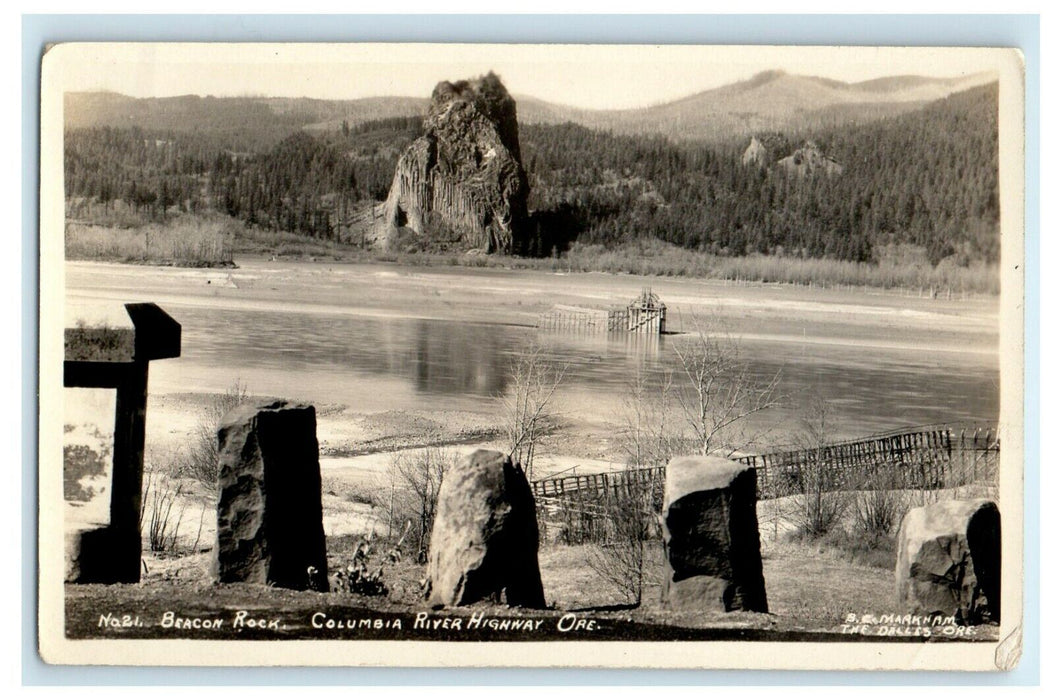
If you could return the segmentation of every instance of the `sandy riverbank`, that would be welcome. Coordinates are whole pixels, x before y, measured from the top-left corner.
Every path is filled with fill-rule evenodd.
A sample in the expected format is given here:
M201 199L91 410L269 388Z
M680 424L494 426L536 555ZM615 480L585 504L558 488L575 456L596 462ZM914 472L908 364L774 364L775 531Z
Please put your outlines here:
M813 342L852 342L862 347L928 347L949 351L995 352L998 329L998 297L978 297L954 300L923 298L892 291L861 289L830 290L804 286L754 283L740 284L706 280L597 273L562 273L522 270L447 268L419 268L387 264L319 263L245 258L237 270L171 269L75 261L66 264L67 321L72 322L78 313L104 302L150 301L186 307L218 307L235 311L263 310L278 313L349 315L363 317L442 319L494 324L535 325L538 314L556 305L605 307L629 302L646 286L653 289L671 309L669 331L689 331L694 316L721 319L731 333L763 334L767 337L797 339L803 335Z

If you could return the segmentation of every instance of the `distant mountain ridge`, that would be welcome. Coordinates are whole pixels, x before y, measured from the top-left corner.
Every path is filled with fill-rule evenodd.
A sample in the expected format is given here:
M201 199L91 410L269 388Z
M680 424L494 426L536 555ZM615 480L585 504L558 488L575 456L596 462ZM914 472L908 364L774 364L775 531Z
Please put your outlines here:
M933 78L913 75L893 76L855 83L849 83L774 70L761 72L751 78L653 106L635 109L593 110L560 105L529 96L515 96L520 123L536 124L573 122L622 134L658 134L677 140L730 141L761 131L776 130L793 133L812 128L864 123L910 111L950 94L995 81L995 74L980 73L959 78ZM135 98L107 92L72 92L65 95L66 128L138 126L147 129L228 133L241 130L269 146L292 130L327 131L380 119L424 115L430 101L423 97L374 97L349 100L326 100L307 98L181 96L158 98Z
M678 140L728 141L763 131L782 131L791 133L851 123L860 124L914 110L936 100L995 80L995 74L981 73L954 79L930 78L919 76L895 76L859 83L848 83L822 78L789 74L782 71L764 71L747 80L701 92L673 101L642 109L603 111L573 110L563 120L622 133L657 133ZM521 112L523 121L532 122L529 102Z

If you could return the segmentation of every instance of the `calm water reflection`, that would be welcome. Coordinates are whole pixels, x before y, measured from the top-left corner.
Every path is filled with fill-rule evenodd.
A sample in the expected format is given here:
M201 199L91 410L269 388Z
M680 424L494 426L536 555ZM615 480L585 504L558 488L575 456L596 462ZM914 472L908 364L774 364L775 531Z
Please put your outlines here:
M505 390L516 352L537 340L547 345L559 362L568 364L564 390L567 411L598 418L610 413L636 369L677 371L678 361L672 345L686 341L676 336L655 337L634 334L580 335L541 333L530 327L416 319L336 316L185 307L177 310L184 329L184 356L165 367L153 386L162 391L197 390L223 391L235 378L242 378L254 393L359 405L368 410L409 408L460 409L488 402ZM771 418L777 420L794 415L796 401L807 396L821 396L838 406L840 416L853 432L912 424L974 419L995 419L998 415L998 377L996 357L970 353L909 351L837 345L743 340L742 352L759 378L781 371L785 407Z

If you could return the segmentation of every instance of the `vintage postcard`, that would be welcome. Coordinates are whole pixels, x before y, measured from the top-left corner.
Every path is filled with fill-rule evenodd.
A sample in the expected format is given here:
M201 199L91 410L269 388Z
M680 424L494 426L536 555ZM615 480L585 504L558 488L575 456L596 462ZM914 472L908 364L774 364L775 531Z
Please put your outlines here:
M1023 62L1014 49L855 47L374 44L77 44L52 45L41 62L39 653L53 664L630 667L648 668L1009 670L1022 653Z

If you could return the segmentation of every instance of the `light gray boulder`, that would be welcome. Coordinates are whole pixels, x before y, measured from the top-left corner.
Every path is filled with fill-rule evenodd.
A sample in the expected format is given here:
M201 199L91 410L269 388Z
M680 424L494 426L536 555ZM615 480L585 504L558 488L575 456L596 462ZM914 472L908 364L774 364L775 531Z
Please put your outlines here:
M539 538L533 494L522 469L501 452L477 449L445 474L439 491L427 571L426 596L431 607L471 605L482 601L505 602L513 607L544 608L545 602L537 556Z
M897 599L916 613L955 616L962 624L980 621L986 610L992 619L999 620L1000 611L1001 539L1000 513L995 502L985 499L943 501L910 510L902 521L898 536L895 578Z

